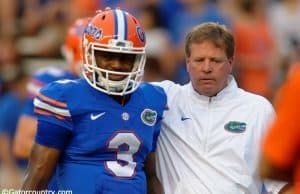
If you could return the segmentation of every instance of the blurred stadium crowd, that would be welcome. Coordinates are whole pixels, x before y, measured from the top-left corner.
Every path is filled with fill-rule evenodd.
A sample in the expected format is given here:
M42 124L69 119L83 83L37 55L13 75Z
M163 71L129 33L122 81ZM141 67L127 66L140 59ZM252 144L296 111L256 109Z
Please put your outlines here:
M29 76L40 68L53 65L67 68L61 52L61 48L68 26L78 18L89 16L94 14L96 10L103 9L108 6L121 8L128 11L140 19L145 29L147 40L147 57L145 81L154 81L168 79L183 84L189 81L185 67L183 42L187 31L193 26L203 22L212 21L225 24L231 28L236 38L236 59L234 73L241 88L264 96L272 101L275 99L277 90L286 76L295 66L300 65L300 0L142 0L11 0L0 0L0 110L7 105L7 94L14 93L18 96L11 106L15 108L8 113L12 115L9 122L12 130L6 131L0 128L0 188L12 188L18 186L23 171L17 168L24 168L22 161L17 163L13 161L3 165L3 160L9 161L12 155L11 146L2 146L12 144L18 118L26 97L26 86Z

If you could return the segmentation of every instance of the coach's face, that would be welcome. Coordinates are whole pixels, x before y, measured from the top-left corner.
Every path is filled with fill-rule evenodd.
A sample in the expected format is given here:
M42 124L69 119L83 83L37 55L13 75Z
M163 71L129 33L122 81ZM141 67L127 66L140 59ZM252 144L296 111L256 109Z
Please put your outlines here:
M210 97L217 95L221 90L227 86L228 77L232 70L233 59L228 59L225 52L225 48L220 47L216 45L210 41L205 41L198 43L192 43L190 46L190 56L186 58L187 68L193 87L199 94L204 95Z

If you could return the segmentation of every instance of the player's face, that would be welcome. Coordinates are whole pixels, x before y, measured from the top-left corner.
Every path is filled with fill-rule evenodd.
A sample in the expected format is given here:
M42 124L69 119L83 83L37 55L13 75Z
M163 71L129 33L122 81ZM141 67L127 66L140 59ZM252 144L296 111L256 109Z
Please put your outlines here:
M123 72L131 72L134 66L135 58L136 60L136 55L134 54L130 54L116 53L100 51L96 51L95 56L96 63L98 67L104 69L112 71ZM119 81L124 79L128 76L126 75L118 75L111 73L109 75L109 80L115 81Z
M224 48L217 47L213 42L209 41L204 41L200 43L192 43L190 46L190 51L191 55L186 59L187 67L193 87L199 94L211 97L214 96L224 88L226 87L227 83L228 76L232 70L232 59L228 59L225 52Z

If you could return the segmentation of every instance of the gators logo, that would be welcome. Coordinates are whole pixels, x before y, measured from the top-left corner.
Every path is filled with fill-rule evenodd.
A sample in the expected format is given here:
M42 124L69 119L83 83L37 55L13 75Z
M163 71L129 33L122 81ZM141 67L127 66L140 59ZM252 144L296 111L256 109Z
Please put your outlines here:
M225 124L224 128L228 131L235 133L241 133L245 131L246 129L246 123L242 122L235 121L231 121L229 122L226 124Z
M139 40L143 43L145 43L145 33L141 27L139 25L137 28L136 26L136 30Z
M97 40L101 38L103 33L102 34L102 29L98 29L97 27L92 25L89 25L85 28L84 33L87 35L91 35L94 39L98 39Z
M154 125L156 122L157 116L157 112L153 110L149 109L144 109L142 113L141 114L141 119L143 122L144 123L149 126L154 126Z

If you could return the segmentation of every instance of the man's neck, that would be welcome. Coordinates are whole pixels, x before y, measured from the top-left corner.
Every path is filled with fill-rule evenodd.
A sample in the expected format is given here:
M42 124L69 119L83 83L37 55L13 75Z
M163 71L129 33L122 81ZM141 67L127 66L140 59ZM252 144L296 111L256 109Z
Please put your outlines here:
M125 105L130 99L131 95L129 93L128 95L122 96L114 95L110 95L113 99L123 106L125 106Z

